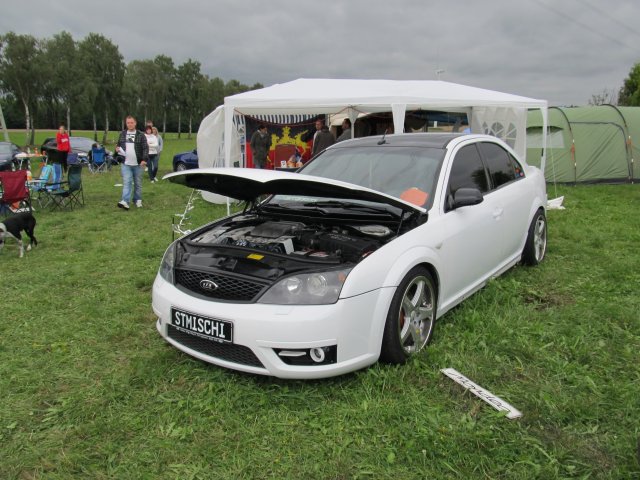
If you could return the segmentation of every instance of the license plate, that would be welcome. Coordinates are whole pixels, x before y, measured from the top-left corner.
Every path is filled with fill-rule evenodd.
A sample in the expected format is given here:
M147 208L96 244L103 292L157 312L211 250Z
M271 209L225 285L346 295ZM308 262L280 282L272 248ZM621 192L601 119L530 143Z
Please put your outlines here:
M233 343L233 324L230 322L207 317L173 308L171 310L171 324L179 330L192 335L219 342L229 343Z

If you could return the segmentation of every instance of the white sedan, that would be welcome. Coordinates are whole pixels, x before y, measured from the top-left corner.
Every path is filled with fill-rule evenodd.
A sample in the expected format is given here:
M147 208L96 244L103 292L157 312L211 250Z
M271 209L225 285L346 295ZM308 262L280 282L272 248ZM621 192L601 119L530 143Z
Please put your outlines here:
M169 181L245 201L244 211L211 223L172 243L165 254L153 287L153 305L159 333L174 347L205 362L241 371L287 378L317 378L339 375L371 365L379 360L400 364L419 352L430 340L436 320L496 276L520 262L534 266L544 258L546 247L546 189L543 172L523 162L505 143L491 136L450 134L407 134L382 137L370 137L334 144L296 173L253 169L213 168L167 174Z

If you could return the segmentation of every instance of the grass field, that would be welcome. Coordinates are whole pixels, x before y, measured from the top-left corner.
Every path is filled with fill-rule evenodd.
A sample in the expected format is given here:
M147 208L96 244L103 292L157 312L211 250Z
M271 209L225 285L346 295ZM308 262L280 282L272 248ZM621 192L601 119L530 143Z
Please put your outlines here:
M637 185L558 187L568 209L549 212L549 248L546 260L537 268L516 267L439 320L432 344L406 367L378 365L350 375L322 381L285 381L236 373L199 362L168 346L157 334L150 304L150 289L164 250L171 240L171 219L184 210L190 190L164 182L143 185L144 208L126 212L115 208L122 188L118 170L102 174L83 173L86 207L66 212L37 211L39 246L19 260L15 246L9 243L0 256L0 479L135 478L199 479L217 478L418 479L553 479L557 478L640 479L638 444L640 433L640 189ZM440 374L440 368L455 368L524 412L521 419L511 421ZM159 173L169 172L172 154L193 148L196 142L167 138ZM199 200L193 211L192 226L224 214L224 209Z

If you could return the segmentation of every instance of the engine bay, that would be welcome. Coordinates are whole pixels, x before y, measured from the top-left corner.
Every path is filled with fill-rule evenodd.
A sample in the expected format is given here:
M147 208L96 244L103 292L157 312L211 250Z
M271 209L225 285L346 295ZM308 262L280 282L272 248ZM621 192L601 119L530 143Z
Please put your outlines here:
M357 263L390 240L396 235L389 227L382 225L328 225L317 222L308 223L276 220L249 215L235 217L203 231L198 232L190 238L190 244L205 247L239 247L300 260L307 259L332 263Z

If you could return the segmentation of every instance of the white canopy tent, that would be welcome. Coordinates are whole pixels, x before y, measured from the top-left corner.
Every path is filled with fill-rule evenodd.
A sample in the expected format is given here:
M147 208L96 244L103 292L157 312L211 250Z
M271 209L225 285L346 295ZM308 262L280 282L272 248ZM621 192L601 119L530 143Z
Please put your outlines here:
M226 97L224 103L202 120L198 133L197 144L200 167L240 165L240 134L234 117L238 115L295 114L347 114L353 124L360 113L392 112L395 133L403 132L406 110L431 110L466 113L469 119L472 132L491 134L504 140L524 159L526 151L526 125L528 109L538 109L542 112L543 132L547 129L547 101L529 98L442 81L359 80L355 79L298 79L293 81ZM541 166L544 171L545 164L546 138L543 138Z

